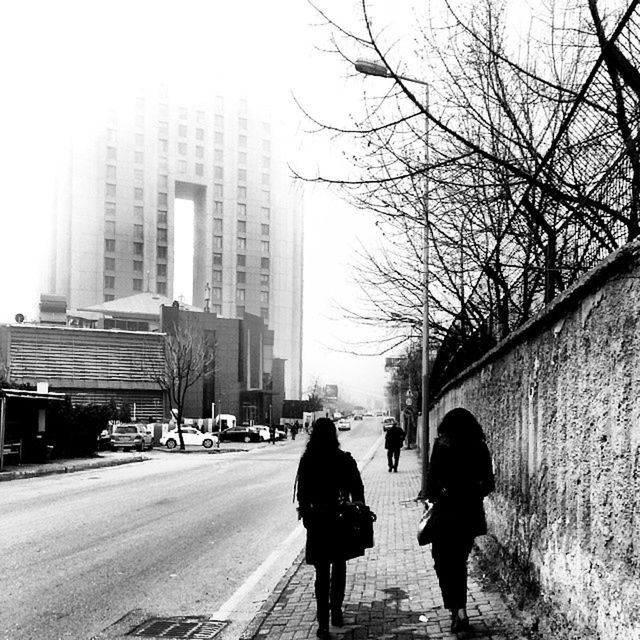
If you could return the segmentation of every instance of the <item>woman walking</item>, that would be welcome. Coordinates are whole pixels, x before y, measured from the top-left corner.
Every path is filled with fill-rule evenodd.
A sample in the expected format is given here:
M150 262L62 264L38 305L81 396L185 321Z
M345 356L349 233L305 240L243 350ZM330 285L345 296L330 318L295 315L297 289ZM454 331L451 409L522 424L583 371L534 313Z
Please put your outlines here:
M355 461L349 453L341 451L334 422L327 418L319 418L313 425L308 443L299 463L297 482L298 512L307 531L306 552L306 563L314 565L316 573L315 588L318 628L316 636L324 639L329 638L329 613L333 626L343 626L342 605L345 593L346 560L362 554L346 547L340 526L339 506L343 501L364 502L364 490L361 478Z
M438 428L438 436L433 446L427 478L426 496L429 501L434 503L434 535L432 545L432 555L442 594L444 606L451 611L451 632L469 630L469 622L466 610L467 594L467 561L475 537L488 532L482 500L495 488L491 458L482 429L474 416L467 409L457 408L447 412Z

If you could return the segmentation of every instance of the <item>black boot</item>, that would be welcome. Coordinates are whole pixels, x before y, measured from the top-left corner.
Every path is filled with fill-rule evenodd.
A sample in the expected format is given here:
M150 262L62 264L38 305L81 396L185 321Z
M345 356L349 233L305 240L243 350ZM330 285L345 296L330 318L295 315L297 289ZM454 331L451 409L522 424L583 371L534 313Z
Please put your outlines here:
M318 602L317 611L317 616L318 628L316 634L318 638L322 638L324 640L330 638L329 631L329 607L323 603L322 605Z
M342 610L341 608L331 609L331 622L332 626L339 627L344 626L344 622Z

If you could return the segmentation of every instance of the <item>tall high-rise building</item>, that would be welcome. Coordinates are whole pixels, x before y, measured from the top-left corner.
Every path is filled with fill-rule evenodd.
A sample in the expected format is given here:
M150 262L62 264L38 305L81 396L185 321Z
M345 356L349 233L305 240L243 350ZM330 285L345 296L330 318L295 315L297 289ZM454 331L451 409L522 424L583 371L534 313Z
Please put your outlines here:
M301 389L302 315L302 198L298 187L292 183L286 161L287 133L277 117L272 118L261 104L212 92L194 99L161 87L119 102L79 123L59 167L50 258L43 292L67 296L69 308L79 308L145 291L152 291L196 305L226 317L241 317L245 311L263 317L275 334L274 355L286 360L286 397L299 398ZM175 203L180 199L192 201L192 206Z

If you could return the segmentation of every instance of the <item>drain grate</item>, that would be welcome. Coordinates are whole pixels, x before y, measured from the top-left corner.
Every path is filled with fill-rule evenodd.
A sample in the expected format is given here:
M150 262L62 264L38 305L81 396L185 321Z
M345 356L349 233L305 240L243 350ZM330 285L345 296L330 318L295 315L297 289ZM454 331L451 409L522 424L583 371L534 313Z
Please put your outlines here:
M130 631L127 635L142 637L180 639L205 640L212 639L227 625L227 621L219 621L199 616L181 616L179 617L155 617L149 619Z

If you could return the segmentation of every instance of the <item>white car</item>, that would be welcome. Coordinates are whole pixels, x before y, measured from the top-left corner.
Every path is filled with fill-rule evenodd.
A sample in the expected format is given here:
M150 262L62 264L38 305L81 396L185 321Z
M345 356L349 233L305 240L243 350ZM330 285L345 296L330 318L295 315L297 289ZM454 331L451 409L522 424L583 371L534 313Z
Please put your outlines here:
M186 426L181 429L185 446L192 445L201 446L209 450L218 440L217 436L207 432L203 433L194 427ZM176 448L180 443L179 437L177 429L173 429L164 434L160 439L160 444L170 449Z
M266 442L270 440L270 431L268 426L262 425L253 425L253 429L259 432L260 438L262 442Z
M351 425L349 420L343 418L338 421L337 426L338 430L341 431L346 431L351 429Z

